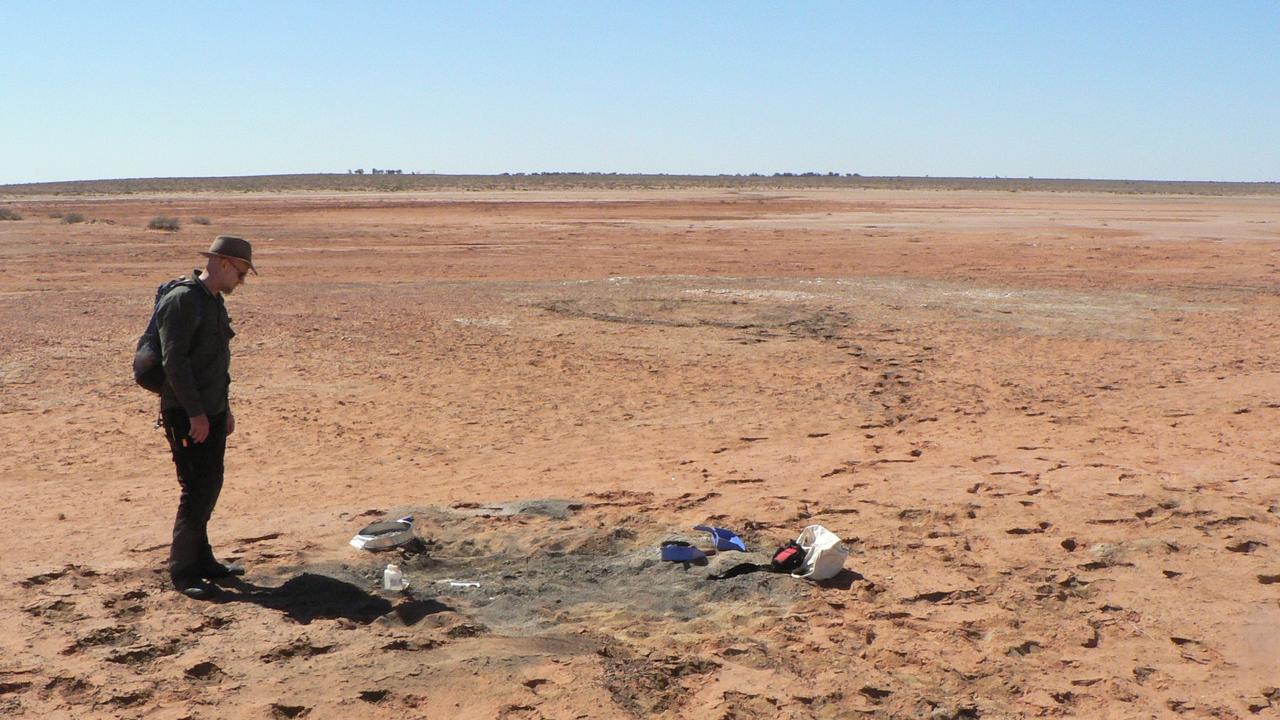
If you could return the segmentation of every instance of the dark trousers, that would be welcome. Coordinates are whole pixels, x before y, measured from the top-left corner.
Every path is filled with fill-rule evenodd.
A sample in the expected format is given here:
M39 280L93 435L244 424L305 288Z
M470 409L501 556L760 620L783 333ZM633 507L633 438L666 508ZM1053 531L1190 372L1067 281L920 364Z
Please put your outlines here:
M186 412L178 408L162 411L163 421L181 489L169 560L170 576L176 585L196 581L217 562L208 540L207 526L219 496L223 482L227 413L209 416L209 435L201 444L189 439L190 422Z

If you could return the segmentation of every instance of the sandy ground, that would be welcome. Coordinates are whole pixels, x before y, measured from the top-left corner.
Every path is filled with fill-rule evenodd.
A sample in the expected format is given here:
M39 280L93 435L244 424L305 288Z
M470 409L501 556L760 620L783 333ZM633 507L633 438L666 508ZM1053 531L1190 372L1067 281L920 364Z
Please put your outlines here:
M1280 715L1280 362L1280 199L1261 197L848 190L755 192L703 190L25 197L4 204L24 219L0 223L0 502L0 713L15 717L738 718L1254 717ZM227 299L235 327L232 398L240 429L229 442L227 483L210 531L219 553L250 568L217 602L197 603L167 589L163 567L178 489L149 394L133 385L128 364L157 283L190 270L219 231L251 237L262 273ZM708 579L743 557L721 552L705 567L658 563L657 544L704 521L736 529L759 558L813 522L837 532L852 550L845 573L821 585L767 573ZM402 556L355 551L346 542L364 523L414 512L422 544ZM380 591L377 578L388 559L400 560L412 584L404 594ZM183 219L176 234L143 229L159 213ZM50 216L81 212L79 225Z

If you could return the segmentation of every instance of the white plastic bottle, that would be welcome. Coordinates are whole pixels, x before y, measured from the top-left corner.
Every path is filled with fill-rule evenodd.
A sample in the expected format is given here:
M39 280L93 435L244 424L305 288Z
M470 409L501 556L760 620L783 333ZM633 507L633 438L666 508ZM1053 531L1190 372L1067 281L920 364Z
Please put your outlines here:
M396 564L388 564L384 570L383 581L384 590L397 591L403 590L405 586L403 575Z

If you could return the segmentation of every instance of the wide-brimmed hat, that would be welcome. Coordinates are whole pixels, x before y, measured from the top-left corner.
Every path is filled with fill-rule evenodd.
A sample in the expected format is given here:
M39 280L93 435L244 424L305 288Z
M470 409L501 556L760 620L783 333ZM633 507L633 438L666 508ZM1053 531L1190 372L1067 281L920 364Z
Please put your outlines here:
M199 254L209 257L221 257L241 260L246 262L255 275L258 274L251 259L252 253L251 243L240 237L228 235L219 235L213 241L208 251L203 251Z

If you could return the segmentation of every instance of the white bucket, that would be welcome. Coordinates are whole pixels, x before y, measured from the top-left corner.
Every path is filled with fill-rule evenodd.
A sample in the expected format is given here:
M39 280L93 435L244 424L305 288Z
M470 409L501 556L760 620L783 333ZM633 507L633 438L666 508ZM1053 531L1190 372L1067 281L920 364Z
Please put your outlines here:
M811 525L804 528L796 540L806 551L805 561L800 571L792 574L795 577L816 580L828 579L840 573L848 556L848 550L839 537L821 525Z

